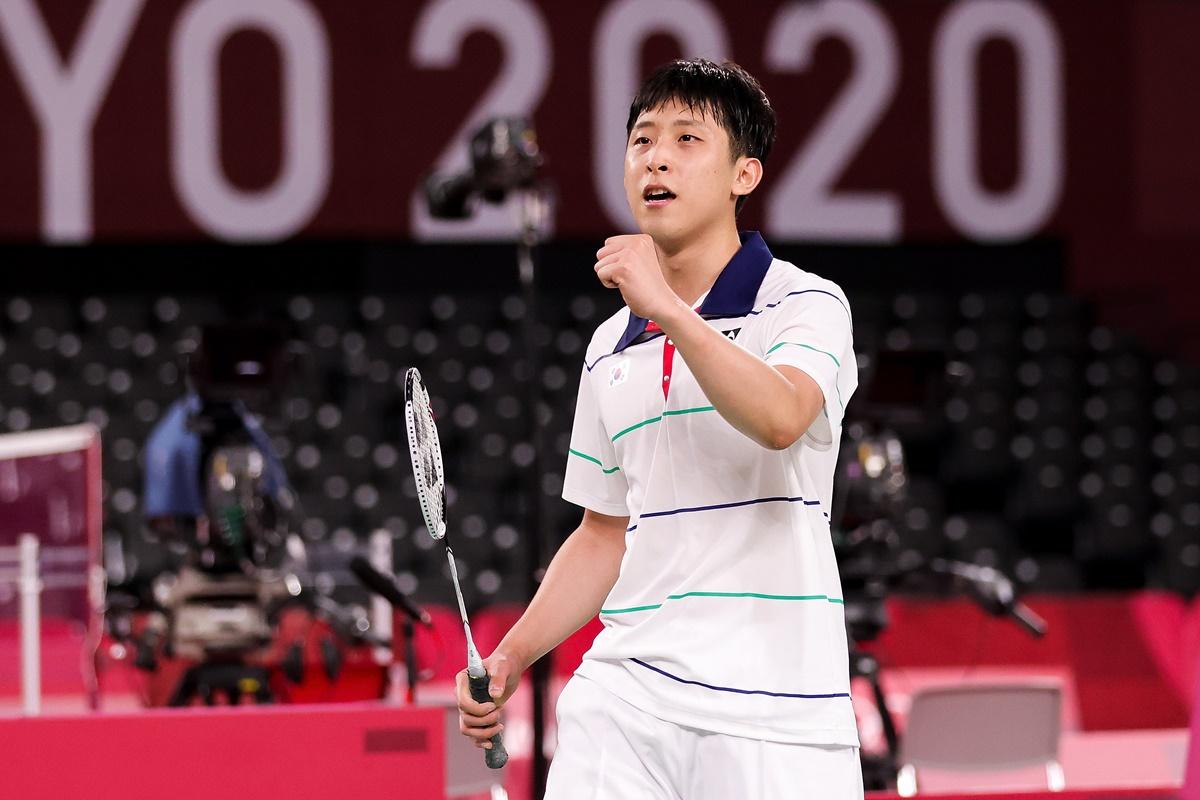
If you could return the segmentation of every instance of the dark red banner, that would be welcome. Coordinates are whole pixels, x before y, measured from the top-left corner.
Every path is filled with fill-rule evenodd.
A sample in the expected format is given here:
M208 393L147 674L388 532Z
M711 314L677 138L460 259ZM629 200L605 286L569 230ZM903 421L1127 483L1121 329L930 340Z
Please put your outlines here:
M781 133L764 181L743 220L774 239L879 243L935 239L1008 241L1094 229L1129 219L1129 201L1105 202L1113 192L1159 199L1136 206L1148 225L1191 231L1196 217L1170 201L1200 181L1184 168L1164 195L1152 176L1165 171L1154 147L1137 150L1140 120L1154 120L1171 98L1136 104L1139 78L1173 24L1150 3L1016 0L943 0L786 2L469 0L351 3L328 0L54 0L5 0L0 12L0 238L58 241L188 238L272 241L293 236L449 239L508 237L514 226L511 210L490 209L468 222L449 225L430 221L415 193L427 172L464 166L466 139L482 119L501 114L532 114L557 194L556 234L592 238L629 225L620 180L628 104L640 78L655 64L683 54L735 59L760 78L778 111ZM1177 109L1170 128L1196 129L1194 107Z

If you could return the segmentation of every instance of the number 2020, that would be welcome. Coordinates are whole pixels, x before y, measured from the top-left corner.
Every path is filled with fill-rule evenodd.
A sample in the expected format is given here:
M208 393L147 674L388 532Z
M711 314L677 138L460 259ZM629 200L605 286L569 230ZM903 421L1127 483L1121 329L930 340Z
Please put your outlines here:
M1057 207L1064 177L1061 47L1053 19L1033 0L959 0L948 5L935 30L931 62L932 138L930 145L934 195L948 221L960 233L978 240L1016 240L1041 230ZM903 236L903 200L894 192L837 190L834 184L874 130L893 99L901 75L896 32L878 5L868 0L825 0L784 3L767 28L763 57L768 70L796 74L810 68L816 45L827 36L842 39L853 54L853 74L810 134L806 145L783 169L766 200L766 229L770 235L788 239L894 242ZM639 81L637 56L649 35L674 37L684 53L721 60L732 56L724 21L706 0L618 0L606 6L597 24L592 54L594 142L592 170L600 204L613 224L628 228L631 222L618 167L625 144L621 121ZM439 0L425 9L413 33L412 58L419 67L453 67L465 36L482 28L498 38L505 56L500 72L438 160L438 168L458 167L465 150L463 142L481 121L496 114L533 114L544 94L552 66L551 38L542 17L530 0ZM978 170L977 63L980 47L990 39L1004 39L1014 48L1018 69L1018 172L1013 185L1001 192L984 187ZM512 232L511 210L488 209L469 222L447 225L428 219L415 195L412 207L413 233L420 238L485 238Z

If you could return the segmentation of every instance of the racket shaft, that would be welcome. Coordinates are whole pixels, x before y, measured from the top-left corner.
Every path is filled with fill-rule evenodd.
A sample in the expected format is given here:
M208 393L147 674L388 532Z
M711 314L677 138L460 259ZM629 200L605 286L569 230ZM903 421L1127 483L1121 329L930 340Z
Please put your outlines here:
M448 542L445 548L448 562L450 575L455 593L456 598L464 626L468 624L468 618L464 600L459 582L455 558Z
M501 734L497 733L491 739L492 748L485 751L485 764L492 769L498 769L504 766L508 759L508 755L504 747ZM486 673L480 677L468 677L471 696L478 703L493 702L488 691L489 677Z

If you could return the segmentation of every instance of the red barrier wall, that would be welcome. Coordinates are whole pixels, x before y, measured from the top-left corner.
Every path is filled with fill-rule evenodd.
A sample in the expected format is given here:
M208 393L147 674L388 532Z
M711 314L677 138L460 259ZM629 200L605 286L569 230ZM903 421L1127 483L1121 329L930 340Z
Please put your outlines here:
M440 708L412 709L351 705L235 708L144 711L139 714L0 719L0 747L5 765L0 781L0 796L27 800L171 798L175 800L210 800L214 798L405 798L409 800L443 800L445 773L445 711Z
M1173 594L1147 592L1130 594L1029 596L1023 601L1048 622L1048 633L1042 640L1032 638L1012 622L987 616L969 601L892 598L887 603L892 625L869 649L879 655L884 668L1003 665L1008 666L1065 666L1073 674L1079 702L1081 730L1123 730L1141 728L1185 728L1189 722L1200 629L1200 600L1190 603Z

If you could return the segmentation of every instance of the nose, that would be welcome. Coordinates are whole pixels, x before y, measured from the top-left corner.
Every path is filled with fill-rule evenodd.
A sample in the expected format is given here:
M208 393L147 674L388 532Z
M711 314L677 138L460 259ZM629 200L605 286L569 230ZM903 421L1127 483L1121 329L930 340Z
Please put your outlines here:
M665 158L661 153L657 143L647 154L647 158L646 167L648 172L668 172L668 165Z

